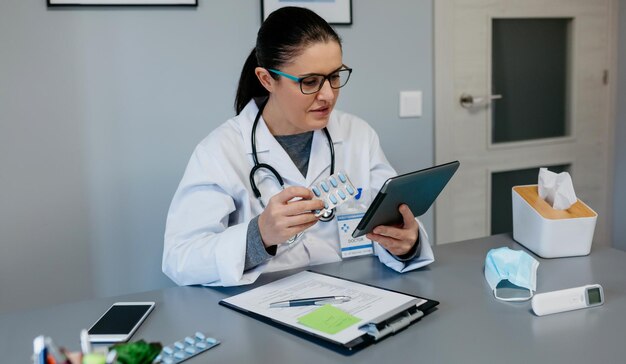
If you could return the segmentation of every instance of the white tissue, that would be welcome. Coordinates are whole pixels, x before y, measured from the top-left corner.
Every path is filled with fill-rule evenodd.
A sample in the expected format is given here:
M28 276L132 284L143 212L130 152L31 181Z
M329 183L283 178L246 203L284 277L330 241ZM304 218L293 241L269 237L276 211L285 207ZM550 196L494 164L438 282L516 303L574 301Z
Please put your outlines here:
M567 172L563 172L558 174L550 171L546 168L540 168L538 180L538 184L539 196L551 205L554 209L561 210L567 209L577 202L577 198L573 186L572 180L570 174Z

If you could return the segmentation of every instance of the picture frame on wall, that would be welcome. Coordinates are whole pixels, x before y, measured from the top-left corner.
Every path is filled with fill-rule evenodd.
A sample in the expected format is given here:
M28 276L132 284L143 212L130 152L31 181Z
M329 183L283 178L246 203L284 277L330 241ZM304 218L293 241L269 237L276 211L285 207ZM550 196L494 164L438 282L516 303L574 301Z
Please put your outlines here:
M125 6L140 6L144 5L149 6L198 6L198 0L47 0L47 6L75 6L79 5L104 6L118 5Z
M352 25L352 0L261 0L261 10L262 22L274 11L280 8L288 6L295 6L307 8L314 11L332 25Z

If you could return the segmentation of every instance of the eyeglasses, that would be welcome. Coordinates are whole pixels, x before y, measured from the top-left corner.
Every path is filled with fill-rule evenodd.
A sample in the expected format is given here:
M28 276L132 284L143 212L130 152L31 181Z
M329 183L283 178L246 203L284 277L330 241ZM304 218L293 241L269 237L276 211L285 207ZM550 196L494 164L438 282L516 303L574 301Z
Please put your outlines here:
M338 70L328 75L314 74L308 75L304 77L298 77L273 69L267 69L271 72L299 83L301 92L304 94L313 94L321 90L325 81L328 80L331 88L338 89L344 86L348 81L353 70L343 65L344 68Z

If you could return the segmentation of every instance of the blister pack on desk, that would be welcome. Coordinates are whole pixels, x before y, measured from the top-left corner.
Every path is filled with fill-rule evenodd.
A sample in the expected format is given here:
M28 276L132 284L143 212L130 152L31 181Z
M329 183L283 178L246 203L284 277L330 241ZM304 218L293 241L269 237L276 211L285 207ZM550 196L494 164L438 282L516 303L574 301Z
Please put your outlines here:
M322 180L317 182L310 188L316 197L324 202L324 209L317 211L315 216L320 216L326 212L356 197L357 191L347 175L344 171L340 171Z
M180 363L188 359L204 352L218 345L220 342L214 338L205 336L202 332L196 332L193 337L188 336L167 346L164 346L160 354L152 363L176 364Z

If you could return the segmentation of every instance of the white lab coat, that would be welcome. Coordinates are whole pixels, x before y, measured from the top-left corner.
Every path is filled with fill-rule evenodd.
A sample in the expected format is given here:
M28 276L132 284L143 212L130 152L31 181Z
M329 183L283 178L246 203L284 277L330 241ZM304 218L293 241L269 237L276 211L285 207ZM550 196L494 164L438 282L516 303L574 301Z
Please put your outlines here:
M253 194L249 181L249 174L253 164L251 149L251 128L259 107L251 101L240 114L218 127L196 147L171 204L167 219L162 266L163 272L179 285L203 284L229 286L253 283L261 273L339 261L341 257L336 219L329 222L319 222L305 231L298 243L289 248L287 244L279 245L275 257L244 273L248 222L264 210ZM335 148L335 171L344 170L357 188L370 189L371 196L375 195L386 179L396 174L381 150L377 134L366 122L354 116L333 110L327 126ZM313 136L310 159L306 179L302 175L289 156L272 135L261 116L256 133L259 162L273 166L281 175L286 186L311 186L317 180L329 176L331 159L327 139L321 130L316 130ZM380 261L397 271L409 271L434 261L426 232L420 223L421 251L419 257L409 262L400 262L376 243L375 251ZM255 176L265 205L272 196L280 191L280 185L270 173L261 168Z

